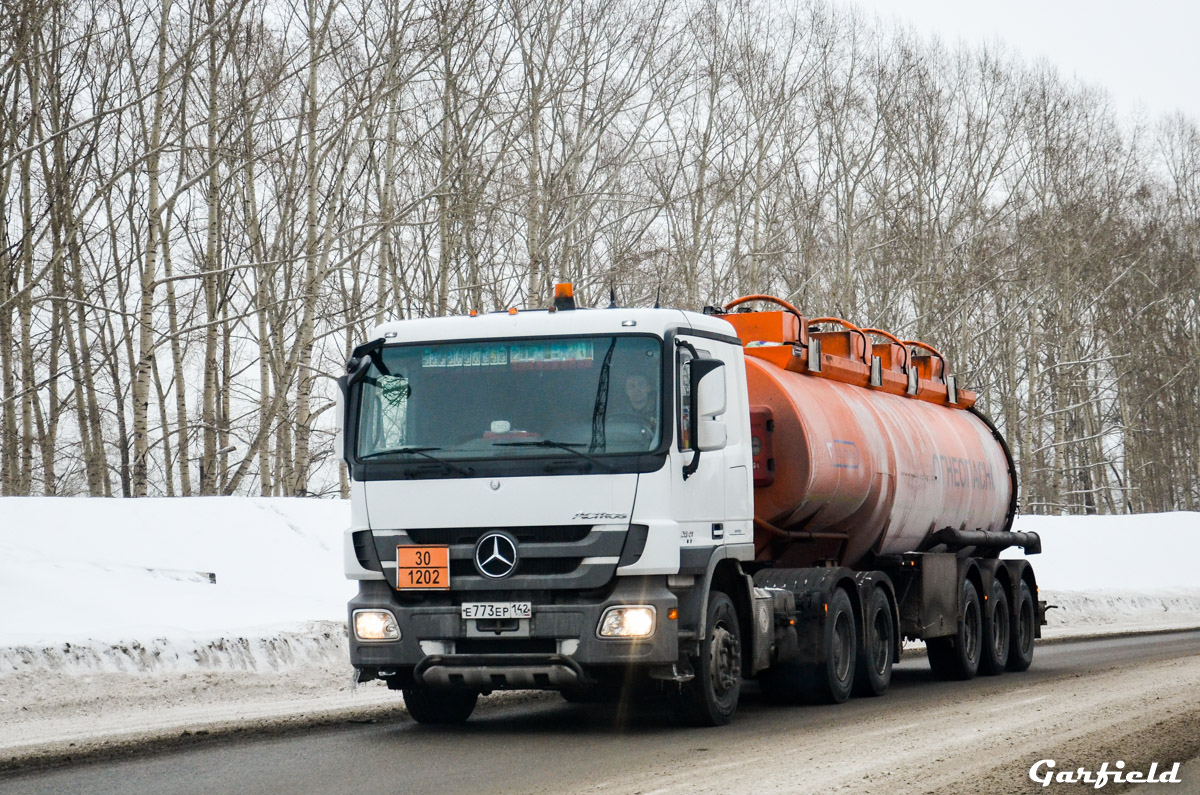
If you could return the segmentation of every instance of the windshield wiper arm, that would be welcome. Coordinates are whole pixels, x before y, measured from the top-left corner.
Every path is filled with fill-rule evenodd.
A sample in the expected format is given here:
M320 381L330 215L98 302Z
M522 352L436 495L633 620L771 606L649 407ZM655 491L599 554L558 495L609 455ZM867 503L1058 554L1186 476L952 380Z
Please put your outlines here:
M359 456L360 460L365 460L386 455L401 454L415 454L441 465L445 469L452 471L467 477L473 476L474 470L454 464L445 460L429 454L429 452L441 450L441 447L431 446L433 447L403 447L376 451L365 455Z
M569 443L546 439L539 440L506 442L493 442L493 446L528 447L537 447L562 449L590 462L607 471L611 471L611 467L593 455L573 448L587 446L583 443Z

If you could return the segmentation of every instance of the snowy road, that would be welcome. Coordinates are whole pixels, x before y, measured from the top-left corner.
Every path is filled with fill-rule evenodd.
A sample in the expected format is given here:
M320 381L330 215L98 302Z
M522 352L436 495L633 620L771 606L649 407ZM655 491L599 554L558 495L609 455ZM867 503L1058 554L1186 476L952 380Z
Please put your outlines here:
M897 669L891 692L883 699L857 699L840 706L778 708L748 694L732 727L708 730L683 729L656 710L568 705L552 695L482 707L468 725L453 729L420 728L406 718L365 725L351 723L275 737L216 740L175 751L121 761L88 764L0 780L0 792L407 792L837 792L1046 791L1028 779L1029 766L1041 759L1056 759L1060 770L1124 761L1128 770L1195 760L1200 750L1200 631L1040 645L1032 671L953 684L933 681L922 655L914 654ZM1186 779L1169 792L1200 792L1200 781ZM1185 776L1197 776L1196 763L1182 767Z

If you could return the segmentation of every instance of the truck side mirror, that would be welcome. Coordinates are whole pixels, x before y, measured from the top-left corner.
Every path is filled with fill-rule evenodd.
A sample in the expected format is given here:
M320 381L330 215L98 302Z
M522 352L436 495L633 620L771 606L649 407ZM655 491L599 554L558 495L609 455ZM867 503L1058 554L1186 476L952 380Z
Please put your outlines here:
M695 359L690 363L691 393L696 395L696 413L700 419L711 419L725 412L727 399L725 380L723 370L725 362L715 359Z
M692 394L696 395L696 415L698 422L695 435L697 450L704 452L722 449L726 445L727 435L725 424L715 418L725 412L727 407L726 385L724 375L724 362L716 359L698 359L691 362Z
M335 394L335 416L336 426L335 449L341 452L342 458L349 464L349 459L345 445L345 409L346 405L344 389L339 388Z
M694 358L689 363L689 381L691 404L689 413L690 437L693 441L693 448L696 452L692 460L683 470L684 480L697 471L701 452L723 449L727 440L727 431L724 423L714 418L726 411L727 399L724 374L724 361L711 358Z
M337 438L337 449L341 450L343 458L348 464L351 458L346 423L346 413L362 398L357 395L352 397L351 392L352 388L364 379L373 361L379 370L386 373L387 369L380 354L384 345L384 338L377 338L354 348L346 365L346 373L337 379L338 389L336 408L338 417Z

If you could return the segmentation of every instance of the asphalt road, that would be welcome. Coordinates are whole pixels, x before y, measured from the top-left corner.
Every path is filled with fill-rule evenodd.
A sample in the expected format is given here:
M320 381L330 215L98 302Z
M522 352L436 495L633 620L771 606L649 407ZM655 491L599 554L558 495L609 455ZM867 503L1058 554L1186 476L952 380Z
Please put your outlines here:
M733 725L717 729L682 728L661 705L570 705L551 693L489 706L485 699L468 725L452 728L419 727L404 715L392 721L325 728L278 737L226 738L154 755L85 764L0 779L0 792L43 793L386 792L773 791L949 791L969 783L973 766L990 771L979 791L1044 791L1023 778L1030 762L1044 754L1123 755L1135 729L1143 755L1163 763L1193 759L1200 750L1188 737L1197 734L1200 694L1191 689L1200 667L1200 630L1168 634L1039 645L1031 671L950 684L933 680L922 652L910 652L895 672L890 692L881 699L853 699L845 705L785 707L771 704L754 692L744 694ZM1199 780L1163 792L1200 792ZM1183 758L1157 758L1155 754L1188 754ZM850 758L858 768L845 770Z

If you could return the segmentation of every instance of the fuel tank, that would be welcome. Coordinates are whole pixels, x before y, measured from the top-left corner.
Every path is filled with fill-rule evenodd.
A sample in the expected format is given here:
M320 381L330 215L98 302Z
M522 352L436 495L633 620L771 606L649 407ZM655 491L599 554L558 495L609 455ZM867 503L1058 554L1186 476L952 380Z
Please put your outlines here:
M989 420L973 408L975 394L958 390L941 354L923 344L900 340L879 330L860 329L836 318L807 319L789 307L789 311L727 314L744 343L754 452L756 557L790 566L807 566L826 561L852 567L875 555L893 555L932 547L931 534L944 528L1009 531L1016 505L1015 470L1008 448ZM832 324L842 324L838 331L817 331Z

